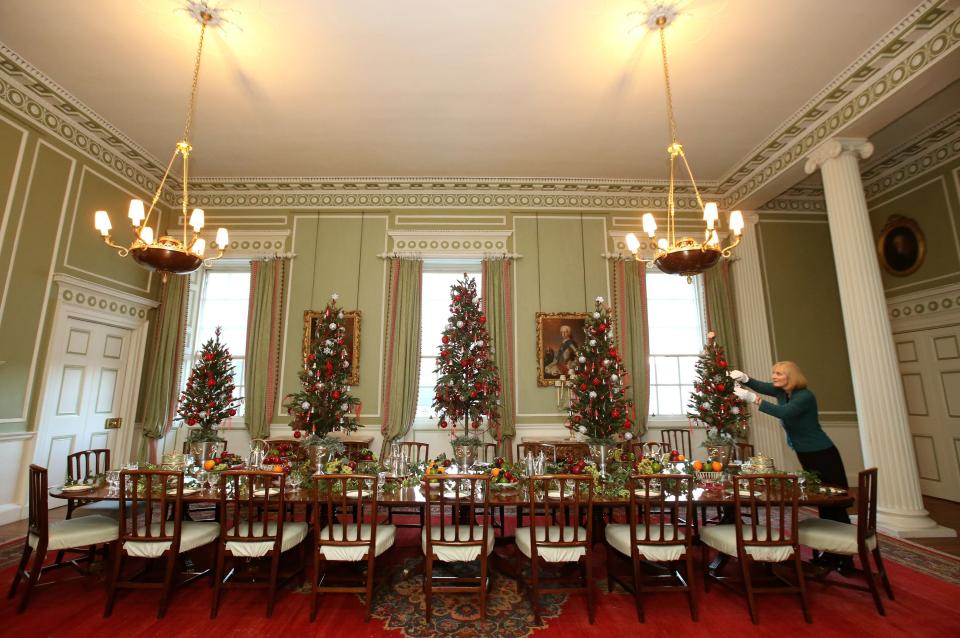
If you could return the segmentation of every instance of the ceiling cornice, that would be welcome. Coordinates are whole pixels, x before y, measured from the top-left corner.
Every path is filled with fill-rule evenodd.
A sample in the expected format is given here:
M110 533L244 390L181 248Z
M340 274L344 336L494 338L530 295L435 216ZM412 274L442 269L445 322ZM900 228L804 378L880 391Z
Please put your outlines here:
M782 172L804 160L810 151L824 141L840 133L853 122L909 83L911 79L960 46L960 21L953 0L925 0L832 82L780 126L778 130L757 147L719 182L718 190L723 193L722 207L731 208L754 193Z
M667 183L663 180L637 180L440 177L290 178L191 178L191 204L219 208L321 208L366 209L481 208L603 210L663 210L666 206ZM804 159L812 148L838 133L960 45L960 21L955 0L925 0L726 174L720 181L700 184L705 194L720 199L724 208L731 208ZM0 42L0 102L36 128L50 134L149 195L155 191L164 167L156 158L12 50ZM770 202L781 210L810 210L812 197L785 194ZM171 206L179 205L179 180L168 178L162 201ZM678 209L695 211L695 202L687 185L679 186Z

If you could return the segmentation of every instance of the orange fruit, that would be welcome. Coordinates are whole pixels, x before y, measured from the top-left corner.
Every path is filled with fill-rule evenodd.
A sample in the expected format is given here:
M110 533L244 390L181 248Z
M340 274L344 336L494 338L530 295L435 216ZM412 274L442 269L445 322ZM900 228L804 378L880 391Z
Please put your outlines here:
M208 471L213 470L213 469L216 465L215 461L211 459L207 459L203 464L203 466L204 470Z
M722 471L723 467L722 463L718 461L713 461L711 465L711 467L714 472L718 472Z
M277 464L272 466L272 471L275 473L283 472L283 466L279 464Z
M681 455L678 455L677 460L680 462L682 462L686 460L685 456L683 454L679 454Z
M702 461L698 460L697 460L693 462L693 469L696 471L702 471L704 465Z
M500 473L500 468L494 468L491 470L491 474L493 477L497 477Z

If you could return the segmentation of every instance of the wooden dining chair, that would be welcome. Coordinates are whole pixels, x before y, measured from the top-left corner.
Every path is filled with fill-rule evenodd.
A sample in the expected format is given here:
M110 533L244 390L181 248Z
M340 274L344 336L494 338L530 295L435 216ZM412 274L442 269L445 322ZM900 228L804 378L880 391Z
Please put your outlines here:
M734 446L734 459L742 461L746 461L755 455L755 449L753 444L742 442L736 442Z
M223 471L219 480L221 521L220 536L217 548L211 618L216 618L223 588L268 588L266 617L271 617L278 587L302 571L306 563L305 542L309 530L308 523L286 520L289 516L285 507L285 473L249 470ZM299 547L299 557L292 569L280 574L282 554ZM257 569L255 563L266 566L266 574ZM227 561L234 563L225 575Z
M498 444L493 442L485 442L480 445L479 452L480 460L484 462L491 463L498 457Z
M421 486L432 513L425 517L425 525L420 539L425 558L424 575L425 613L427 620L431 619L433 595L439 593L477 593L479 598L481 620L486 618L488 559L494 548L495 538L491 528L493 520L490 510L490 475L452 475L425 475ZM435 563L470 563L478 561L479 576L448 575L439 577L434 571ZM439 517L434 521L434 504L439 511ZM465 512L472 514L467 521L462 520Z
M118 588L142 589L147 588L161 589L161 595L157 615L160 619L165 615L174 587L191 582L209 573L209 569L186 573L186 578L175 580L184 571L176 569L181 562L181 555L213 542L220 536L220 525L216 522L183 521L183 472L171 470L123 470L120 474L119 492L120 506L119 539L112 556L113 565L104 617L111 616ZM123 577L123 567L127 558L134 558L163 561L164 575L162 581L148 581L135 579L135 575ZM172 512L172 520L168 520L166 512Z
M691 433L689 429L679 428L668 428L661 431L661 438L663 443L667 448L665 452L676 450L687 458L691 458L692 450L692 446Z
M317 476L312 498L313 507L314 551L311 584L311 603L310 622L316 621L320 593L354 593L365 594L365 623L370 621L375 571L375 559L393 546L396 538L396 525L379 523L377 477L368 475L338 474ZM331 563L364 568L353 578L339 577L329 572Z
M105 473L110 467L110 449L91 449L74 452L67 456L67 477L69 482L84 482L88 479ZM75 515L107 515L116 518L118 514L118 503L114 501L96 501L85 498L68 498L66 518L70 519Z
M521 571L519 580L529 589L536 623L542 624L540 598L542 593L583 592L587 595L589 623L593 624L595 613L595 586L592 574L592 530L593 526L592 503L593 476L570 475L537 475L529 477L527 487L529 498L530 526L516 529L516 546L529 569L529 577ZM568 573L547 579L541 578L541 572L547 564L558 567L565 566Z
M420 442L409 441L400 442L401 453L407 458L409 463L413 463L418 464L426 462L430 458L429 453L429 444Z
M62 562L62 550L68 549L93 548L98 545L116 543L118 536L117 521L108 517L93 515L64 520L50 524L48 518L48 477L46 468L33 464L29 467L28 490L28 529L20 562L14 575L8 598L14 598L21 580L26 580L25 589L16 612L21 613L25 610L42 574L47 571L70 565L76 566L76 561ZM44 567L46 553L58 549L58 560ZM27 569L33 552L37 553L32 568ZM97 553L84 551L92 559Z
M749 511L749 519L745 522L743 516L734 516L734 523L702 527L699 534L703 549L704 587L707 591L711 580L729 584L733 580L738 580L746 597L752 622L759 625L759 619L755 595L767 593L795 593L799 596L806 623L812 622L800 554L798 528L798 510L799 494L796 475L760 474L756 475L740 475L737 480L738 488L734 490L734 511ZM738 579L712 574L710 570L709 549L737 558L742 576ZM795 573L795 580L791 580L773 570L774 564L791 562ZM758 563L768 565L767 578L760 582L753 573L753 566Z
M809 519L799 522L799 543L815 550L846 556L859 556L861 568L855 572L865 579L867 586L863 587L850 583L826 578L829 572L817 580L839 586L871 592L877 610L880 615L886 615L879 589L878 578L891 601L895 598L881 556L876 526L877 520L877 468L870 468L859 472L857 498L857 523L853 524L818 518ZM870 564L871 552L877 569L875 574Z
M687 594L692 621L698 620L697 601L692 583L694 574L692 544L694 536L693 521L693 475L642 474L631 476L628 480L629 499L627 524L608 524L605 529L607 546L608 591L613 592L614 581L633 593L638 619L641 623L645 621L643 594L660 591L681 591ZM651 576L645 575L645 565L656 569L657 573Z
M652 455L659 455L663 450L665 444L658 441L635 441L629 442L626 446L626 451L634 454L635 458L640 459Z

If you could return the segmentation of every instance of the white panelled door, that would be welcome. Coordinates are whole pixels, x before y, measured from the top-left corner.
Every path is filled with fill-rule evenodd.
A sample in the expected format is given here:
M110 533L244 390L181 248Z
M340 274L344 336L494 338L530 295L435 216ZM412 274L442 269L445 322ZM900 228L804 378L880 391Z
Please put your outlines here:
M69 316L57 327L48 352L40 417L34 462L48 468L49 485L61 485L67 474L67 454L84 449L109 448L114 457L117 430L105 429L105 420L120 416L125 371L131 345L131 330ZM66 501L50 498L50 507L62 506ZM111 458L112 465L117 466L119 460Z
M942 327L905 332L895 334L895 340L919 474L922 494L960 502L960 325Z

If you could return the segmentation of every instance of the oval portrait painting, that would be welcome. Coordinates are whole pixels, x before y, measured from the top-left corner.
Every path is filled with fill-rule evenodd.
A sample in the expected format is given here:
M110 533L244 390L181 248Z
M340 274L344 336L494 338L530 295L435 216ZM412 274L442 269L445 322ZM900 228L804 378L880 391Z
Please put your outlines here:
M892 216L881 231L878 240L877 246L878 254L881 264L887 272L899 276L904 276L914 273L921 265L925 255L925 243L923 234L916 222L909 218L898 216Z

